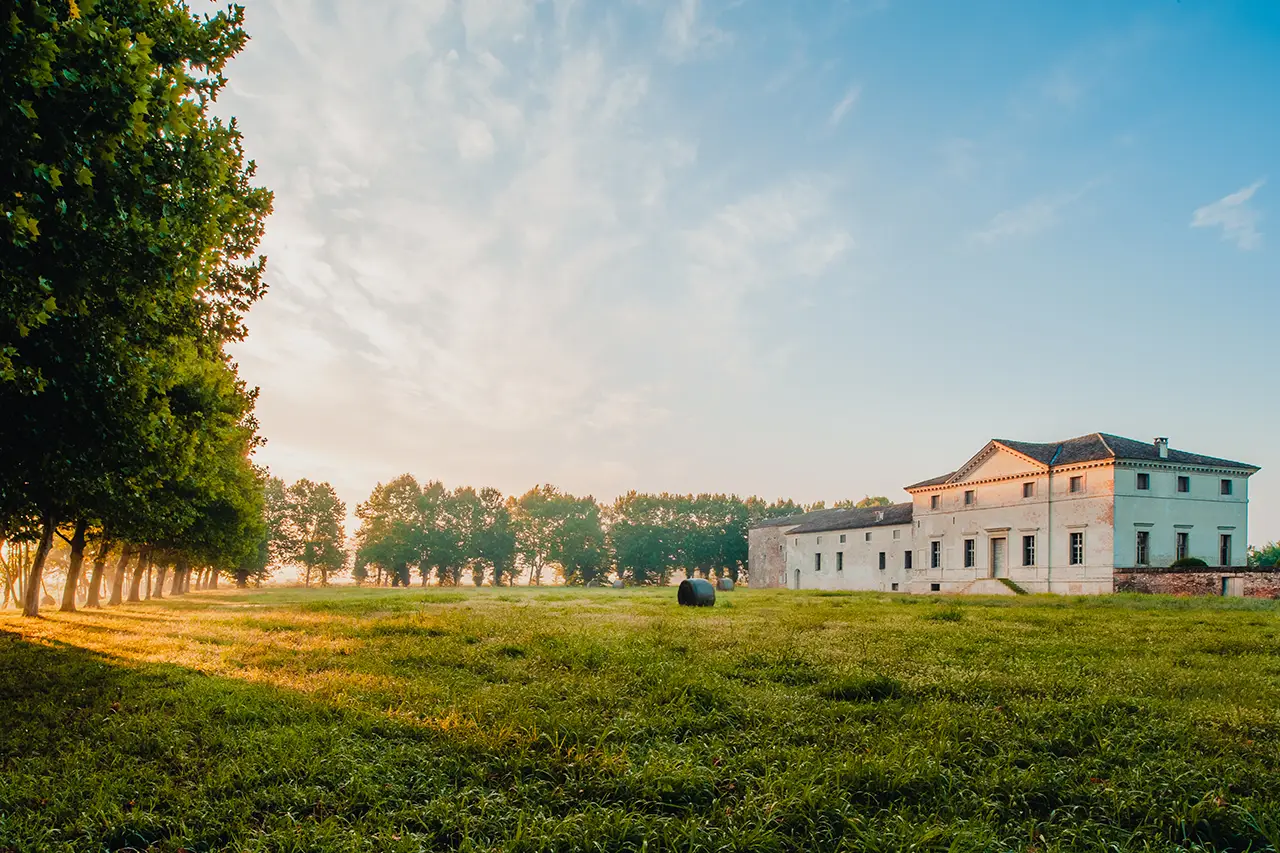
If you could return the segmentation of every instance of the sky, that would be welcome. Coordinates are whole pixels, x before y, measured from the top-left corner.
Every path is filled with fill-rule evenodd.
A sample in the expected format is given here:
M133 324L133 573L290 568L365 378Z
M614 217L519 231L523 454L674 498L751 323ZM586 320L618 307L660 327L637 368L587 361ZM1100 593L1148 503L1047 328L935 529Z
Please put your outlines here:
M249 316L250 337L233 351L245 379L261 388L262 461L281 477L330 480L352 512L376 483L403 474L519 493L542 482L607 501L624 491L727 492L812 501L881 494L903 501L902 485L954 469L994 437L1044 442L1101 430L1260 465L1250 488L1252 543L1280 538L1280 392L1275 331L1280 295L1280 3L1188 1L927 4L902 0L784 3L761 0L414 0L250 0L247 49L230 64L218 112L236 117L276 205L263 242L270 292Z

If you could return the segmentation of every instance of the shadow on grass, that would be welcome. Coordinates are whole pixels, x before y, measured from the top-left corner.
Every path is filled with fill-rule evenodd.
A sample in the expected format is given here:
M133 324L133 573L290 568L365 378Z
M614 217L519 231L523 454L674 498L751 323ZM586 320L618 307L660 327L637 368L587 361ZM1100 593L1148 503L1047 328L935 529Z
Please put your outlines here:
M1275 725L1259 718L1246 729L1207 731L1193 720L1161 714L1148 704L1053 694L1053 684L991 685L971 680L952 690L918 689L880 675L842 677L796 650L725 661L723 676L693 655L639 648L630 664L606 657L579 667L595 649L561 638L469 644L474 660L448 650L429 624L421 657L403 663L428 685L450 665L501 669L531 682L505 716L480 701L498 686L478 682L444 711L403 696L314 695L166 664L138 663L51 640L37 643L0 630L0 851L136 850L624 850L1009 849L1041 837L1057 850L1139 849L1275 850L1280 836ZM325 666L337 652L275 650Z

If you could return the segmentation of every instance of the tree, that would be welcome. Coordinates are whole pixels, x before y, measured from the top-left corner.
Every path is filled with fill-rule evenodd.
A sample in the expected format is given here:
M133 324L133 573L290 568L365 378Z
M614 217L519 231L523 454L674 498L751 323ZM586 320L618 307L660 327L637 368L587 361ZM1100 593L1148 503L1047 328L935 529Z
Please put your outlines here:
M420 526L420 502L423 490L410 474L405 474L385 484L377 484L368 499L357 507L356 515L361 521L356 536L356 566L367 574L366 566L373 565L377 571L377 583L385 577L389 583L408 585L410 568L419 564L420 552L417 539Z
M346 562L344 524L346 507L328 482L319 483L303 478L291 485L286 492L288 525L291 529L292 562L304 567L305 586L309 586L313 572L319 572L321 586L328 585L329 575L341 571Z
M529 571L529 585L541 584L543 570L552 559L551 554L554 534L561 520L559 516L562 493L553 485L540 485L534 487L513 502L512 518L518 554Z
M637 585L662 585L668 583L673 570L681 564L684 537L674 518L672 501L668 495L654 496L633 491L618 498L610 509L609 540L612 546L619 575L625 577Z
M225 363L221 346L244 335L242 315L263 292L263 259L254 255L271 202L270 192L251 186L254 164L245 162L238 129L212 116L209 109L225 82L221 69L245 44L241 8L198 19L176 0L63 3L59 0L31 0L15 7L0 38L0 173L7 177L0 197L0 338L0 447L0 526L28 518L41 529L24 587L24 613L38 613L43 568L55 534L64 523L75 528L126 515L182 474L185 451L172 391L190 363ZM174 534L181 519L164 518L159 524Z
M576 498L565 494L559 499L560 521L552 537L548 557L560 567L560 575L566 584L583 584L604 578L609 566L608 544L602 524L601 510L593 497Z
M1259 549L1250 547L1248 553L1248 566L1253 567L1280 567L1280 541L1268 543Z
M498 489L485 487L479 493L480 523L472 538L474 562L473 569L473 580L477 586L481 585L487 567L492 585L500 586L513 577L517 550L517 541L511 511L511 505Z

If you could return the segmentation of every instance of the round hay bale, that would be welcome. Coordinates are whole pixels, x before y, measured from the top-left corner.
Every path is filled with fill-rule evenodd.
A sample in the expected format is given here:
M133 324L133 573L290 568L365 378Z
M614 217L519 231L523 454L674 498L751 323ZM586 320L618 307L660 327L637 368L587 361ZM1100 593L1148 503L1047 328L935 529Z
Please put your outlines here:
M702 607L715 605L715 588L709 581L699 578L690 578L681 582L678 589L678 603L682 606L693 606Z
M624 588L624 583L621 579L617 579L612 582L612 588L616 589L620 589Z
M591 588L596 588L600 587L599 580L593 579L586 583L586 587Z
M724 577L720 577L717 582L717 589L723 591L732 591L735 587L735 581L731 578L726 576Z

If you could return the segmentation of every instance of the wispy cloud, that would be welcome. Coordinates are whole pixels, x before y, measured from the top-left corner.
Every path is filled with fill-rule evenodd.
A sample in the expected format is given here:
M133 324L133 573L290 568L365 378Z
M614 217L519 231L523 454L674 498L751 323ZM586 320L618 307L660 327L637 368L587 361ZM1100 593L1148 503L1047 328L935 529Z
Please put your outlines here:
M663 28L665 49L669 55L678 60L689 59L704 50L730 40L730 34L717 27L702 14L699 0L676 0L664 15Z
M1065 193L1041 195L1022 205L999 212L982 228L968 235L971 242L988 245L1035 234L1049 229L1060 221L1062 212L1081 198L1095 185L1093 181L1079 189Z
M828 122L831 127L837 126L843 119L848 112L853 108L861 97L862 89L861 84L855 84L849 88L844 96L833 108L830 114Z
M1265 179L1259 179L1253 183L1212 203L1201 207L1194 211L1190 226L1194 228L1201 227L1220 227L1222 240L1235 243L1238 248L1245 250L1255 249L1261 245L1262 236L1256 227L1261 214L1249 204L1254 195L1265 183Z

